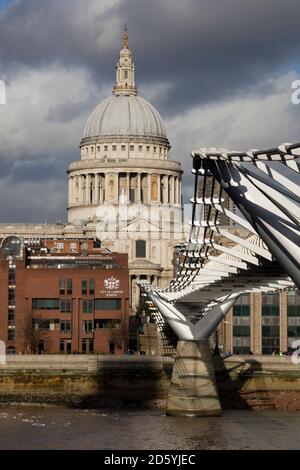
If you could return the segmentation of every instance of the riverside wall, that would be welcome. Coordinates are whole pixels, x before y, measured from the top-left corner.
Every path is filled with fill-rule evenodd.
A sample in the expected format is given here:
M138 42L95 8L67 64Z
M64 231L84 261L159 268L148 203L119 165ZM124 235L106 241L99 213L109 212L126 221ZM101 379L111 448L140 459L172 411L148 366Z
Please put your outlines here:
M6 365L0 365L0 404L23 403L37 403L84 407L124 407L165 408L168 394L174 358L157 356L141 356L55 355L23 356L7 356ZM214 358L214 364L218 390L223 408L249 408L258 409L263 408L300 410L300 365L293 365L290 356L279 357L259 356L234 356L224 359Z

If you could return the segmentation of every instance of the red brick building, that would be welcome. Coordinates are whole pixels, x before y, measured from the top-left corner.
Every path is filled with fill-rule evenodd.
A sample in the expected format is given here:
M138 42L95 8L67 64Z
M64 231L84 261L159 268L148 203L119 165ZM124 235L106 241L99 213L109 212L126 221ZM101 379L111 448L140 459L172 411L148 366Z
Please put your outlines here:
M113 253L102 249L99 241L91 240L28 241L15 237L7 237L1 241L0 260L0 340L5 341L7 353L87 353L122 354L127 347L128 337L129 303L129 279L127 254Z

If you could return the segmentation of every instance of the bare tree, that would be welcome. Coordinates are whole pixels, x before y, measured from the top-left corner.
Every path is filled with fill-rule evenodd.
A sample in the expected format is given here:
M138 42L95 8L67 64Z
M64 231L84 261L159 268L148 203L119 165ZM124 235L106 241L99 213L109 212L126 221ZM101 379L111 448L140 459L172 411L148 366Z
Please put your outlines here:
M45 344L46 337L47 339L47 334L45 330L42 326L42 320L39 318L33 318L33 313L29 312L25 315L22 328L21 333L26 351L30 354L37 354L39 351L39 346L42 340Z
M129 325L127 320L122 319L121 324L120 322L120 327L118 328L113 329L111 333L111 340L114 341L117 346L121 348L124 352L127 351L129 339Z

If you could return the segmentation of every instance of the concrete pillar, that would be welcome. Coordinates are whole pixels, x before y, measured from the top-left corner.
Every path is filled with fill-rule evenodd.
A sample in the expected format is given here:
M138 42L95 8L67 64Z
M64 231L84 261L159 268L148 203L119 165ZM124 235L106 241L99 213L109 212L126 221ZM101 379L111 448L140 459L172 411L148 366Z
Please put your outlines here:
M169 394L168 398L166 414L170 416L186 416L190 417L203 416L220 416L222 412L217 389L211 351L208 339L197 341L187 341L179 340L177 347L177 356L174 364Z
M284 352L288 350L287 326L287 296L286 292L281 292L279 293L280 311L280 351Z

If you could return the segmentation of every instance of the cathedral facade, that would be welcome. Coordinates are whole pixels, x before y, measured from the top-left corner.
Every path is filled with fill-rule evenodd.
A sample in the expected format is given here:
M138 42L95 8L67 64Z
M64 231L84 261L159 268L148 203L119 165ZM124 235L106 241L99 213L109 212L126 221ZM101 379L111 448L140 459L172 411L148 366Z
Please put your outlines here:
M132 301L133 307L138 301L138 290L137 283L142 280L165 288L173 276L174 246L183 241L181 181L182 172L180 163L170 160L170 145L162 118L157 110L146 100L139 96L135 81L135 68L128 42L127 30L125 28L120 56L116 69L116 80L112 95L97 106L88 119L80 145L80 158L69 165L68 172L68 220L66 224L56 225L25 225L17 224L0 226L0 237L14 235L32 239L47 238L53 239L68 238L99 238L103 247L115 252L128 253L129 259L129 271Z

